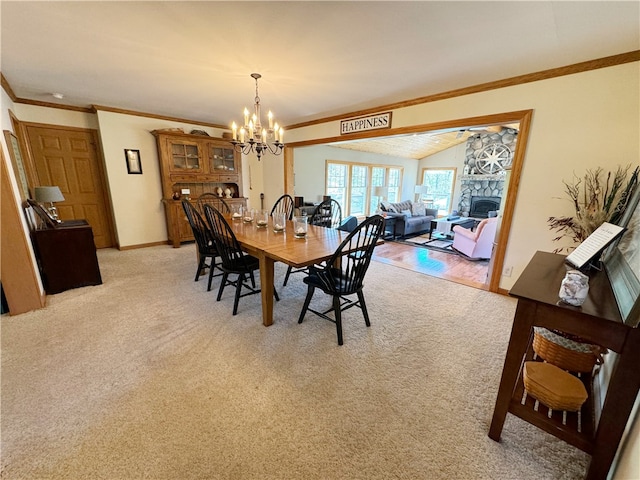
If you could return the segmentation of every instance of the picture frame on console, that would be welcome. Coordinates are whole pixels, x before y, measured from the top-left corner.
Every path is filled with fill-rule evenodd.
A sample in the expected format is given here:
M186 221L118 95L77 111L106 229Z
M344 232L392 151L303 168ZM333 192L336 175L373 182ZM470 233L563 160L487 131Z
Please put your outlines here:
M638 272L640 272L640 188L637 184L619 225L627 229L625 233L605 251L602 257L603 264L608 277L622 317L626 325L636 328L640 322L640 280Z

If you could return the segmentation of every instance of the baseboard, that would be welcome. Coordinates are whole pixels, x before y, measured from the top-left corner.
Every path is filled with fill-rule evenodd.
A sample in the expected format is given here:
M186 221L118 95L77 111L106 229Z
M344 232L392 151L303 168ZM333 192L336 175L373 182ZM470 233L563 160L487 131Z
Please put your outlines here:
M122 251L127 250L145 248L155 246L163 245L167 245L170 244L166 241L161 241L159 242L153 242L149 243L132 245L124 246L118 246L117 248Z

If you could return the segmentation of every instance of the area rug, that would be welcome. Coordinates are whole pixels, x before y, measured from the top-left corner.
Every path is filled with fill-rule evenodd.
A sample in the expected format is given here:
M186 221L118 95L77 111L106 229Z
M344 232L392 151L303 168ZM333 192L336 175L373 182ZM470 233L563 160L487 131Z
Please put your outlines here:
M429 234L398 240L400 243L404 243L429 249L440 251L447 253L458 254L452 247L453 240L444 238L439 238L429 239Z

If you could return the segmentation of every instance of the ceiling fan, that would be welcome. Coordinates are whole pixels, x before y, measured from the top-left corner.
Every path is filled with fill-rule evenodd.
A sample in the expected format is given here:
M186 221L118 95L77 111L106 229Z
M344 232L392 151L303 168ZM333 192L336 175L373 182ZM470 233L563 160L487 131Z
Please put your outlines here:
M492 126L476 127L471 127L460 129L455 139L459 139L466 132L487 133L497 133L502 130L503 126L499 125L490 125Z

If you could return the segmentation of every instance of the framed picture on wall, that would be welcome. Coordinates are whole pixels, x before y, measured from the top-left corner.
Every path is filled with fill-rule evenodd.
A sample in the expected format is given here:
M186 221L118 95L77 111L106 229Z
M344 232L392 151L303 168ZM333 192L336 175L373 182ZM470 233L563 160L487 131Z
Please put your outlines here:
M142 174L141 160L140 155L140 151L133 149L125 149L125 155L128 174Z
M29 197L28 183L24 164L18 139L11 131L4 130L5 139L10 155L14 171L18 184L22 201L26 201Z

